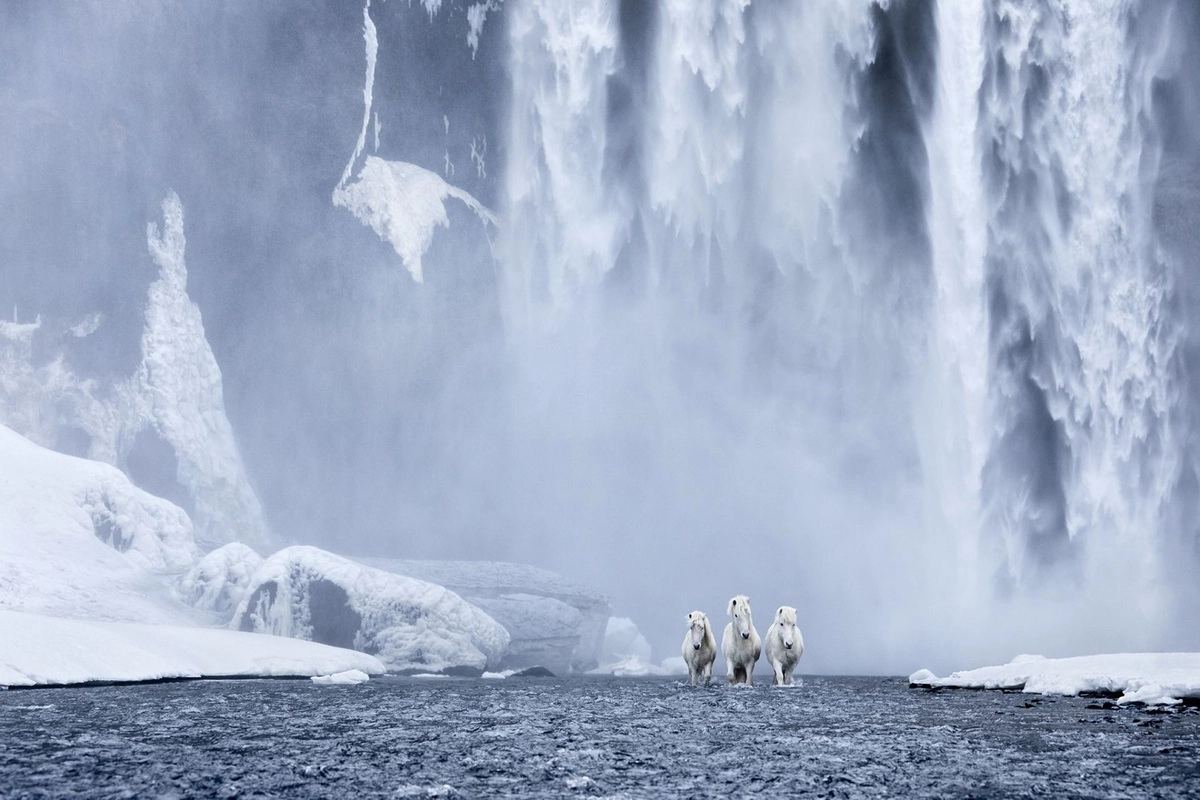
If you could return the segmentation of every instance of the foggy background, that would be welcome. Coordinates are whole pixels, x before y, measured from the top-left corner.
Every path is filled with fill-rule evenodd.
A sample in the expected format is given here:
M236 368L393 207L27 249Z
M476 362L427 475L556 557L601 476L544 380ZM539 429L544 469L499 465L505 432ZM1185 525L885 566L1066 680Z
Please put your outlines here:
M773 605L797 606L811 671L904 672L1016 655L1200 646L1194 624L1200 488L1195 463L1200 181L1200 15L1189 2L1134 5L1122 59L1129 64L1134 134L1122 134L1137 175L1109 197L1127 233L1145 222L1154 242L1088 261L1087 296L1055 291L1054 230L1081 230L1095 198L1071 196L1071 132L1055 129L1054 86L1083 69L1051 46L1014 74L986 55L978 115L980 236L990 242L961 308L946 277L968 269L943 253L940 188L949 168L938 135L957 129L944 114L949 13L922 1L805 10L761 3L730 16L731 4L509 0L489 13L476 52L466 43L469 2L371 4L379 42L369 152L432 170L500 215L491 229L456 202L424 258L424 282L415 282L390 245L329 200L360 133L365 75L361 2L5 2L0 10L0 311L26 323L41 315L34 360L64 359L77 376L114 380L136 369L147 284L156 277L144 234L171 189L184 205L189 287L223 376L225 406L271 529L282 542L311 543L346 555L517 560L553 569L609 594L615 614L634 618L661 657L675 654L688 610L703 608L720 628L729 596L749 593L764 631ZM1120 407L1070 402L1092 384L1084 331L1108 325L1102 301L1134 252L1156 302L1121 341L1170 342L1145 373L1104 377L1166 399ZM169 450L147 441L122 465L140 485L187 506ZM986 54L1021 26L1000 0L982 3ZM1002 145L1013 102L1047 125L1022 138L1017 157ZM1110 443L1099 419L1148 419L1146 434ZM1069 28L1045 2L1033 27L1049 43ZM1077 484L1099 473L1122 502L1105 506ZM94 312L104 320L86 339L63 333ZM978 322L948 327L958 312Z

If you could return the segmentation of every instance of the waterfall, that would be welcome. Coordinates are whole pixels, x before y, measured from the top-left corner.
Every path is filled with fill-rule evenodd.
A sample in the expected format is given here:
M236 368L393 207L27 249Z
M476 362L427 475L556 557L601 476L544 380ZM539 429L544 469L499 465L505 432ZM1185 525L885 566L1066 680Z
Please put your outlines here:
M771 545L802 561L839 561L860 544L852 590L805 570L804 577L829 595L879 592L880 601L954 606L942 622L963 632L976 628L972 614L1007 614L998 597L1019 604L1033 596L1062 612L1053 624L1076 624L1101 610L1126 622L1163 611L1161 541L1187 453L1179 426L1185 397L1177 354L1181 334L1170 269L1156 243L1152 215L1159 150L1151 105L1171 34L1168 15L1141 14L1136 2L971 0L936 4L854 2L789 6L740 0L662 1L637 22L652 27L641 66L630 53L619 2L513 0L508 7L513 88L505 181L506 277L516 288L507 311L544 335L513 340L542 390L522 398L545 413L568 396L589 408L564 430L576 458L602 462L587 439L644 429L648 454L638 473L670 505L672 485L713 482ZM637 85L638 114L613 116L609 93L620 80ZM612 157L613 125L637 144ZM900 613L883 612L893 627L909 630ZM700 540L720 542L713 519ZM717 453L729 464L696 466ZM563 369L588 375L559 382Z
M1181 321L1172 317L1172 278L1157 249L1152 226L1152 196L1146 189L1158 167L1158 146L1150 123L1149 106L1167 29L1141 30L1134 4L1078 1L1059 4L993 3L985 28L989 53L981 96L979 126L986 148L984 166L988 215L987 277L990 336L989 412L994 430L983 475L985 535L995 534L1001 543L1000 568L1007 584L1035 581L1049 569L1094 591L1120 583L1130 588L1117 599L1108 591L1113 613L1160 619L1157 554L1164 535L1165 507L1179 472L1183 439L1172 426L1182 395L1175 361Z

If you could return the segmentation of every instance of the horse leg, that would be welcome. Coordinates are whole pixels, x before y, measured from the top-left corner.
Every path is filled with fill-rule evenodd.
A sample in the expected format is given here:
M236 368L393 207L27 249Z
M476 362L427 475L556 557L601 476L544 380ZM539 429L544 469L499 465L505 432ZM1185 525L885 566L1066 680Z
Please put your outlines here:
M737 682L737 667L731 659L727 658L727 673L728 681L731 685Z
M773 685L778 686L785 685L786 679L786 674L782 664L778 661L773 659L771 662L774 674L773 679Z

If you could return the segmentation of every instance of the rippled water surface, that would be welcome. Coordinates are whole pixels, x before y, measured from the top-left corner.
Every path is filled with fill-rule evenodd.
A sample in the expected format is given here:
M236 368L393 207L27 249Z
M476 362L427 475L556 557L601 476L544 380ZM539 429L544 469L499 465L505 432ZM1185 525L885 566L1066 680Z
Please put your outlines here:
M221 681L0 692L0 797L244 797L607 796L654 797L793 796L1200 796L1200 712L1192 708L1159 714L1082 698L1039 698L1014 693L911 690L899 679L810 677L796 689L714 687L695 690L669 679L376 679L362 686L318 687L307 681Z

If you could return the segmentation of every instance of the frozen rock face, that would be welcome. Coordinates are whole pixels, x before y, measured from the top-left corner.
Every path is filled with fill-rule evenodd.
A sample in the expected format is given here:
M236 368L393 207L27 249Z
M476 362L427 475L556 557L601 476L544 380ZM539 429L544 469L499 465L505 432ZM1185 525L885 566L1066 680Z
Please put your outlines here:
M179 582L179 592L184 601L195 608L212 613L223 621L229 621L245 594L253 576L265 561L259 554L246 545L235 542L216 549L199 560Z
M256 572L230 626L243 630L293 637L359 650L378 656L390 671L436 671L457 667L480 669L499 667L511 638L503 626L483 611L443 586L367 566L312 547L294 546L275 553Z
M589 671L599 665L601 647L610 615L609 603L605 597L549 571L532 566L500 562L436 561L382 559L363 559L365 563L396 573L443 585L483 609L507 629L512 639L501 665L508 670L540 665L560 674Z
M0 608L72 617L159 622L193 621L194 613L171 598L162 575L190 568L197 557L190 520L181 509L136 487L113 466L65 455L43 448L0 425Z
M188 297L182 203L173 192L163 202L163 225L148 225L147 244L160 276L149 287L141 345L142 360L134 375L119 381L85 380L72 373L65 357L73 341L91 336L104 321L97 314L63 330L48 331L40 318L31 323L0 322L0 421L42 445L122 467L146 488L189 504L196 538L209 546L239 540L264 548L273 542L258 499L252 488L224 407L221 372L207 340L198 306ZM144 472L157 483L147 486L133 468L141 453L166 449L169 465L161 458ZM33 338L43 336L59 354L47 363L34 365ZM167 468L174 476L158 476Z

